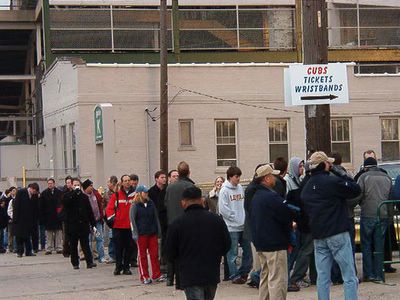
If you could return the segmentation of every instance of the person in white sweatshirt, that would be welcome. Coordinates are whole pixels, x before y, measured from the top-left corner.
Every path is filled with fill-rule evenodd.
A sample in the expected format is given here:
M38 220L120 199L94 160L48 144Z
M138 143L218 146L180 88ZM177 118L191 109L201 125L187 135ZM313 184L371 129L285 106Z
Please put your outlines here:
M243 284L246 282L248 274L252 266L252 256L250 242L243 237L245 215L244 204L244 192L243 187L239 184L242 173L238 167L229 167L227 171L227 179L222 186L219 194L218 209L226 224L231 238L231 247L226 256L228 263L230 278L234 284ZM238 249L239 243L242 248L242 262L239 270L236 265L236 261L238 254Z

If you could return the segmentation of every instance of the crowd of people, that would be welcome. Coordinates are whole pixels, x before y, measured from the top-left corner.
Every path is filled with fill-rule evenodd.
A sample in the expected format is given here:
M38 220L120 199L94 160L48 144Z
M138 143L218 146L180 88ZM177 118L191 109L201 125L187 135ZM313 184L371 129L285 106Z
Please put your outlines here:
M340 153L332 153L330 158L323 152L314 152L307 161L295 156L288 161L281 157L276 159L273 164L261 164L256 167L252 181L244 188L240 183L242 171L234 166L227 168L226 179L220 176L215 179L214 186L206 195L190 178L190 168L186 162L180 162L176 170L155 172L155 184L149 188L139 183L139 178L136 174L109 177L106 190L96 190L90 178L84 181L68 176L63 187L58 188L53 178L47 179L47 188L40 193L38 183L32 183L26 188L11 187L3 193L0 202L0 253L16 253L18 257L35 256L38 251L44 251L45 255L58 254L69 257L73 268L80 269L80 260L85 260L87 269L94 268L99 263L115 263L114 276L133 274L131 268L138 267L139 280L146 285L158 282L184 290L187 299L214 299L220 279L220 266L223 262L223 280L238 284L246 284L259 290L259 299L286 299L287 292L296 292L313 284L317 285L318 299L329 299L330 284L343 284L345 299L357 299L359 281L381 282L384 278L383 272L396 272L389 263L382 268L383 254L386 261L391 260L391 250L384 242L391 238L388 232L394 233L393 217L396 206L383 204L379 219L376 213L382 202L389 199L400 199L400 176L392 187L392 180L383 169L379 168L375 152L369 149L364 154L364 163L354 178L343 168ZM362 274L355 266L355 233L354 210L358 204L361 210L360 227L362 258Z

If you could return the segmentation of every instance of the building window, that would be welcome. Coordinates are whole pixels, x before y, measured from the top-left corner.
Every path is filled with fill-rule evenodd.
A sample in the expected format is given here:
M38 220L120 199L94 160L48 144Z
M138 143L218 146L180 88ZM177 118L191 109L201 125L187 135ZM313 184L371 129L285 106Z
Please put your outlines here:
M342 162L347 163L351 163L351 146L350 123L350 119L331 119L331 143L332 151L337 152L342 155Z
M216 123L216 139L217 161L217 167L233 166L237 166L237 144L236 146L237 138L236 131L237 122L234 120L217 120Z
M400 152L399 145L399 123L397 118L385 118L381 120L381 136L382 158L383 161L394 160L400 160L399 150Z
M193 131L192 133L193 127L193 120L179 120L179 131L180 137L179 135L180 142L180 146L182 147L193 146Z
M269 153L270 161L273 162L276 158L281 157L285 158L288 162L289 155L288 138L288 120L268 120L269 136Z
M76 124L73 123L69 124L70 135L71 143L71 156L72 168L74 172L76 171L77 167L77 159L76 142L76 138L75 125Z
M62 154L63 170L64 168L67 173L68 166L67 149L67 137L66 126L61 126L61 132Z

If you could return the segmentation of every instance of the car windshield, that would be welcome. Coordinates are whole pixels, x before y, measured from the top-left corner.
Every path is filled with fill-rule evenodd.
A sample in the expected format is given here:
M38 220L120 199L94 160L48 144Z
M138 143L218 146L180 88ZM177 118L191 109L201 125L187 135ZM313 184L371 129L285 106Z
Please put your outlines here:
M398 175L400 175L400 163L395 163L397 164L383 164L379 165L379 167L385 170L392 179L393 183Z

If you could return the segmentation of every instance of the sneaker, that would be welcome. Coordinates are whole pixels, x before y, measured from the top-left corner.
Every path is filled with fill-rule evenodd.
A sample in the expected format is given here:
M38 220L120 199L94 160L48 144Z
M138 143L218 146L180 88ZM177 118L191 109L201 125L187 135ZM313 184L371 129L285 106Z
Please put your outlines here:
M61 250L57 250L56 253L58 254L62 254L64 252Z
M75 265L77 266L73 266L73 269L77 270L78 268L79 270L79 265Z
M46 250L45 255L51 255L52 253L52 251L47 251Z
M90 263L92 264L88 264L87 267L89 269L96 267L97 267L97 264L95 263Z
M107 262L105 258L102 258L101 260L100 258L98 262L102 264L102 263L106 263Z
M148 285L152 283L152 281L149 277L148 279L144 279L143 282L144 285Z
M110 258L106 260L106 264L112 264L116 262L115 259Z
M248 286L254 288L259 288L259 286L256 282L252 281L251 281L247 283Z
M296 292L300 291L300 288L295 284L293 283L289 285L287 291L290 292Z
M128 269L123 271L123 275L132 275L132 272Z
M304 280L299 280L301 281L297 281L296 284L299 288L306 288L310 286L310 284Z
M245 284L247 281L247 275L246 278L242 276L239 276L235 277L233 280L232 278L232 283L235 284Z
M154 280L154 281L159 282L165 282L167 279L165 274L164 274L159 277L155 279Z

